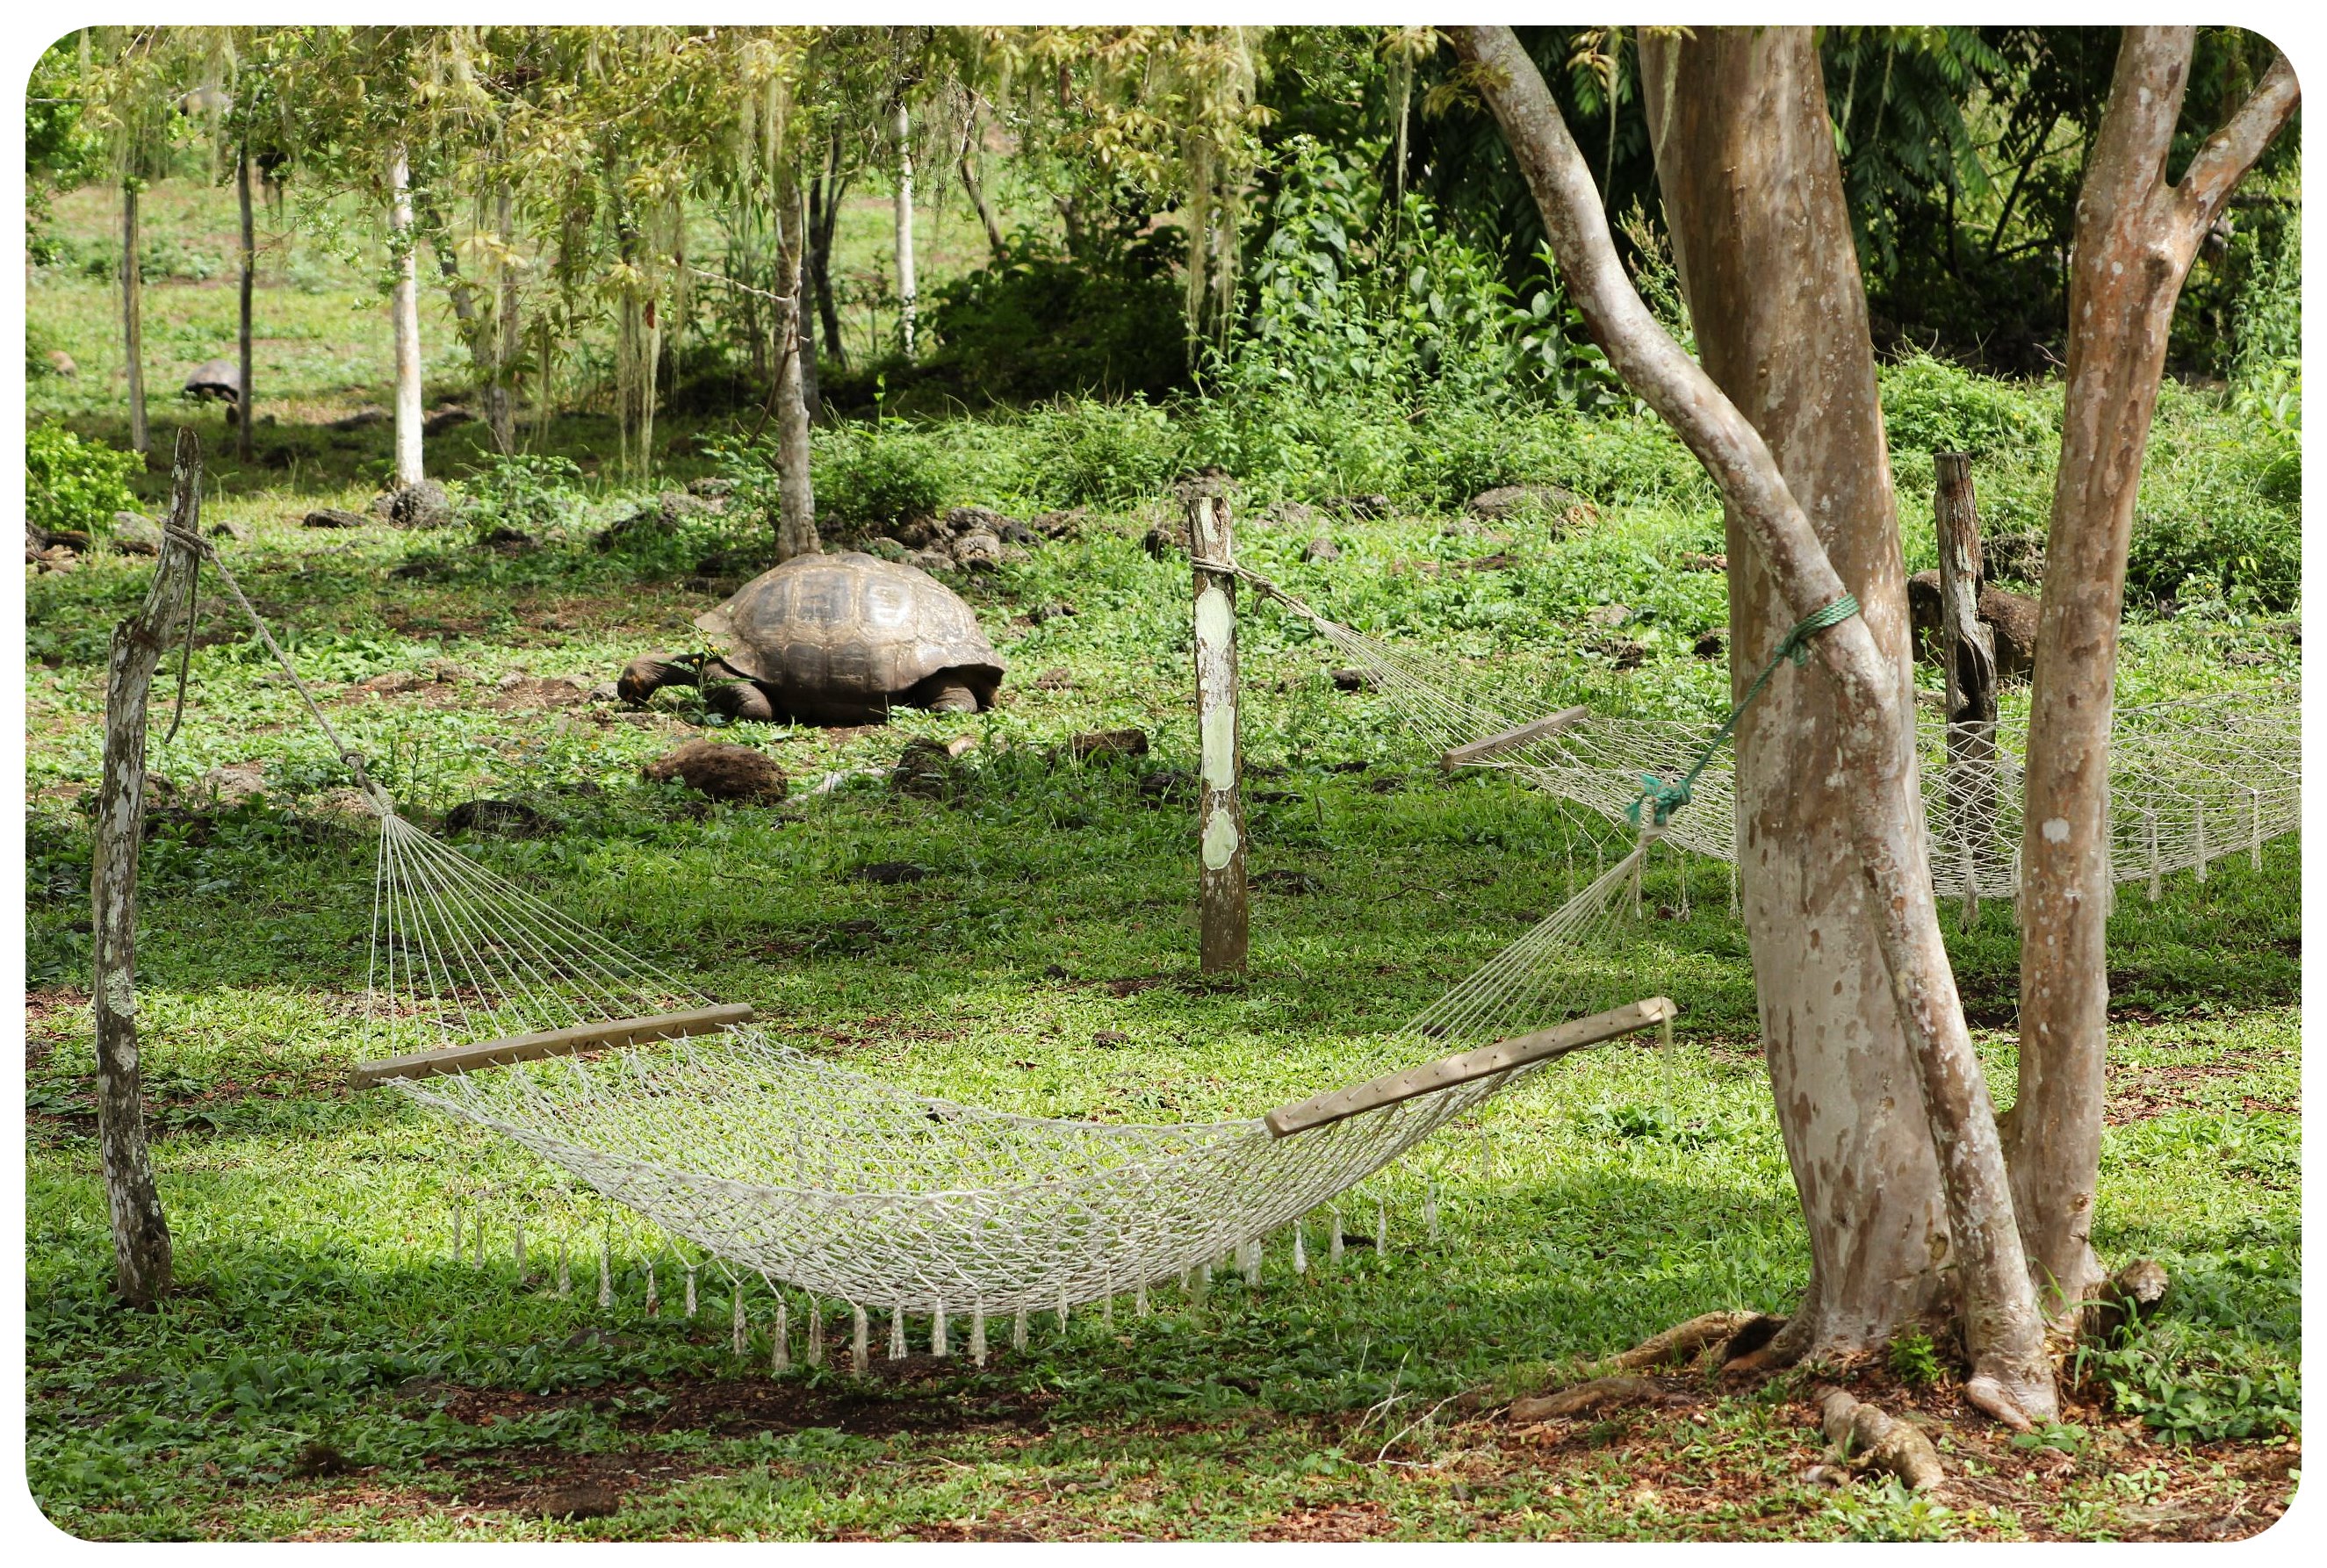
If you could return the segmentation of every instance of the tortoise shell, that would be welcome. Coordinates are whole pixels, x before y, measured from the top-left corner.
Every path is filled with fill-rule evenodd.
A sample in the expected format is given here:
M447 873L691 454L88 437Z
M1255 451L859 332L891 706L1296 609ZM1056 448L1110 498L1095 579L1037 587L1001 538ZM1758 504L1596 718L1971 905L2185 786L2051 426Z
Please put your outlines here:
M826 723L877 722L894 705L915 705L942 686L961 686L975 694L980 709L989 708L1006 667L984 634L972 611L956 593L917 567L849 552L798 556L758 576L695 621L730 667L766 687L776 706L800 719Z

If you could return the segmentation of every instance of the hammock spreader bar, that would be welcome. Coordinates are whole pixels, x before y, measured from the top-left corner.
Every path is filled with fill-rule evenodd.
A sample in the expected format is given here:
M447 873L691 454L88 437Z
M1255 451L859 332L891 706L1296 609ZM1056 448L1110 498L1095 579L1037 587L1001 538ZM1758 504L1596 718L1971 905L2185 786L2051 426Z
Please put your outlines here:
M748 1004L722 1004L648 1017L612 1021L472 1042L459 1046L359 1063L350 1070L350 1087L362 1090L388 1080L450 1074L572 1053L603 1046L625 1046L714 1032L753 1020L755 1011Z
M1272 1134L1280 1138L1461 1084L1550 1059L1650 1027L1669 1024L1679 1010L1668 998L1656 996L1382 1077L1361 1085L1318 1095L1268 1113L1263 1120Z

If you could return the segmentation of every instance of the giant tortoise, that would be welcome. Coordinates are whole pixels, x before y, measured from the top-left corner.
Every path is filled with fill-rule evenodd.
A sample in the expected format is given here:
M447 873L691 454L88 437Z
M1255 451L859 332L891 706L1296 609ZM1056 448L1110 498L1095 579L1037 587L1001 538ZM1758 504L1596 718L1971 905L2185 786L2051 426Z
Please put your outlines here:
M642 702L665 684L698 684L708 706L733 718L843 724L883 722L897 705L964 714L990 708L1005 669L967 604L949 589L914 566L851 552L797 556L752 580L720 605L695 618L713 652L695 659L657 652L631 662L616 686L625 701Z

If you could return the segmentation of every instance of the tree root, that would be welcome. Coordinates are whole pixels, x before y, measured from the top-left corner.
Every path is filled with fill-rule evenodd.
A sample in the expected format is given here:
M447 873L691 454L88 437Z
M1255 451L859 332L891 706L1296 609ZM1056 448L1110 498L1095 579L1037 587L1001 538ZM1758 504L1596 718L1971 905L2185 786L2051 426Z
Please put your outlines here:
M1909 1423L1891 1416L1872 1404L1860 1402L1840 1388L1822 1386L1813 1391L1824 1433L1840 1457L1857 1467L1883 1470L1898 1478L1910 1490L1922 1491L1939 1485L1945 1478L1936 1450L1925 1435Z
M1704 1313L1672 1327L1612 1358L1608 1365L1626 1372L1691 1360L1713 1345L1726 1343L1756 1317L1753 1313L1732 1311Z
M2171 1284L2167 1270L2154 1260L2141 1258L2120 1268L2082 1306L2079 1337L2092 1340L2106 1341L2126 1327L2154 1311L2163 1301Z
M1571 1417L1598 1410L1664 1403L1668 1399L1664 1388L1651 1379L1629 1375L1593 1379L1548 1395L1515 1400L1509 1408L1509 1417L1515 1424L1527 1424Z

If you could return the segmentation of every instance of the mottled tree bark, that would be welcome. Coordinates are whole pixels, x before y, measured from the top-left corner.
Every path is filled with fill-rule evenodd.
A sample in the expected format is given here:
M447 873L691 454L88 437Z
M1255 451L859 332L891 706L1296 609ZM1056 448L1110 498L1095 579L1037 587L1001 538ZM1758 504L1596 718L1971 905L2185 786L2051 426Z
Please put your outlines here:
M774 210L780 225L777 289L781 298L776 307L774 327L779 354L775 391L778 450L780 513L777 543L778 561L820 551L810 475L810 421L805 397L803 351L804 260L807 220L796 169L787 161L779 180Z
M964 135L958 163L963 186L986 233L994 264L999 265L1008 258L1008 247L977 172L977 130L980 117L974 101L965 119Z
M2013 1115L2012 1173L2030 1255L2055 1324L2065 1324L2103 1274L2090 1246L2105 1090L2107 988L2105 932L2109 898L2108 751L2123 592L2137 488L2178 294L2200 244L2238 182L2295 109L2299 90L2288 62L2278 59L2233 120L2199 152L2177 186L2164 177L2191 57L2194 28L2126 28L2108 101L2084 172L2071 266L2065 406L2033 672L2022 844L2022 971L2019 1090Z
M136 179L124 181L122 218L123 250L121 275L124 336L131 449L142 454L151 452L151 445L144 385L142 346L142 266L140 258L139 191Z
M1978 619L1977 605L1984 568L1970 456L1964 453L1935 453L1935 515L1941 603L1939 653L1945 672L1949 820L1939 829L1953 835L1964 866L1963 918L1967 926L1977 918L1977 869L1990 858L1996 795L1996 670L1992 630Z
M1842 800L1867 895L1862 907L1880 953L1947 1200L1948 1237L1973 1373L1966 1393L1984 1408L2014 1423L2054 1416L2059 1406L2015 1219L1997 1131L1939 933L1923 840L1903 657L1903 609L1873 574L1874 605L1814 639L1815 657L1831 680L1830 723L1838 769L1849 781ZM1849 590L1762 436L1647 312L1617 259L1593 181L1536 68L1508 28L1459 27L1451 35L1502 126L1536 199L1567 287L1618 372L1675 429L1713 477L1790 623L1829 605ZM1663 39L1645 52L1652 127L1678 151L1679 71L1700 69L1722 82L1737 80L1731 51L1752 51L1739 105L1703 104L1706 156L1726 137L1742 162L1697 172L1742 231L1773 233L1763 210L1791 214L1788 249L1746 261L1773 270L1793 262L1805 244L1849 249L1847 224L1826 233L1827 197L1763 182L1780 171L1821 183L1837 180L1813 49L1807 31L1761 29L1683 46ZM1846 1241L1871 1192L1836 1190L1833 1207L1806 1213L1811 1229L1840 1226ZM1845 298L1811 294L1793 307L1802 312L1864 309L1854 271ZM1867 348L1859 342L1847 359L1811 367L1844 390ZM1815 268L1796 281L1764 270L1761 285L1778 295L1827 275ZM1801 926L1794 938L1806 962L1826 935ZM1841 1089L1837 1084L1804 1084L1794 1108ZM1700 335L1706 322L1691 298Z
M390 302L395 373L394 419L394 478L397 487L417 484L424 479L422 366L417 305L416 264L408 163L401 148L391 156L388 173L392 259L395 281Z
M95 824L92 873L93 991L100 1162L116 1251L116 1292L133 1306L148 1307L170 1290L173 1274L172 1241L154 1181L143 1124L140 1055L135 987L136 882L144 819L147 705L153 675L185 622L196 576L201 488L201 445L192 430L179 429L173 471L173 502L148 596L139 611L116 627L108 661L103 765Z
M1248 951L1248 895L1243 812L1241 808L1235 577L1199 564L1194 572L1194 649L1201 777L1198 815L1200 857L1200 969L1204 974L1244 972ZM1225 487L1198 480L1184 495L1191 541L1197 562L1234 563L1232 525Z
M901 343L903 355L910 360L916 352L918 301L914 227L914 191L909 111L902 98L895 107L893 127L898 145L898 162L894 199L894 238L900 310Z
M1940 1178L1874 919L1852 821L1852 798L1865 787L1842 767L1844 711L1833 676L1808 666L1795 677L1774 680L1742 720L1735 739L1739 892L1778 1116L1810 1234L1812 1276L1775 1354L1848 1353L1878 1346L1939 1300L1949 1234ZM1902 551L1864 307L1822 107L1808 103L1801 48L1791 39L1710 30L1700 46L1648 55L1665 210L1705 370L1762 438L1840 579L1859 600L1887 682L1904 698L1911 677ZM1733 693L1742 695L1797 617L1741 510L1726 512ZM1911 731L1892 737L1886 766L1912 777Z

